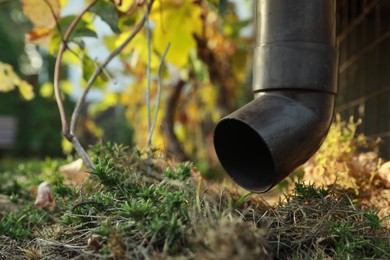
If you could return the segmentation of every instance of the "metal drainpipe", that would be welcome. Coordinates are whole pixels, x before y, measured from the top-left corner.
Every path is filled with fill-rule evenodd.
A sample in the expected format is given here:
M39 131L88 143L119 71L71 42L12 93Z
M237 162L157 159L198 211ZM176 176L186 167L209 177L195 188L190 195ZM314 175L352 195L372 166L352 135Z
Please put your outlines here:
M310 158L318 149L326 136L332 119L337 88L338 54L335 45L335 0L256 0L256 45L254 55L253 78L253 90L255 99L240 109L224 118L217 124L214 134L214 144L217 155L224 169L237 184L250 191L262 193L269 190Z

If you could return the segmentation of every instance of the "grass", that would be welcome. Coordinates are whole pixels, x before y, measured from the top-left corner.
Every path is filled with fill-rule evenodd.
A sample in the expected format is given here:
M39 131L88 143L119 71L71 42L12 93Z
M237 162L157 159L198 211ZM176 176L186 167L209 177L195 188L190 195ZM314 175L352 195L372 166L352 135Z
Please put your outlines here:
M69 258L124 259L150 258L165 259L170 257L182 259L327 259L386 259L390 258L390 232L382 226L382 220L378 218L375 210L362 210L346 195L325 187L317 187L313 184L295 183L294 191L276 205L271 207L255 194L240 192L231 183L208 183L199 176L190 162L161 168L158 158L154 158L146 175L148 164L141 152L120 146L110 144L92 149L96 168L81 188L69 185L57 169L64 161L47 160L43 162L19 163L8 162L6 167L0 167L0 193L7 199L6 203L0 203L0 218L0 258L49 258L54 259ZM41 181L51 182L57 206L53 212L34 208L34 192Z

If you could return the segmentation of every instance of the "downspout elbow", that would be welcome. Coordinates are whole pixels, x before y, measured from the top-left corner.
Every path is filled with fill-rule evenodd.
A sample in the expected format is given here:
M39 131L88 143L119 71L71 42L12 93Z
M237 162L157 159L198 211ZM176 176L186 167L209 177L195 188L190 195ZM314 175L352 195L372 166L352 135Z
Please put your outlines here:
M254 78L253 89L255 96L254 100L230 115L224 118L217 124L214 134L214 144L217 155L222 165L233 180L245 189L255 192L264 192L269 190L306 161L316 152L325 138L332 120L337 83L338 54L335 45L335 0L298 0L294 1L276 0L257 0L256 25L258 29L254 60Z

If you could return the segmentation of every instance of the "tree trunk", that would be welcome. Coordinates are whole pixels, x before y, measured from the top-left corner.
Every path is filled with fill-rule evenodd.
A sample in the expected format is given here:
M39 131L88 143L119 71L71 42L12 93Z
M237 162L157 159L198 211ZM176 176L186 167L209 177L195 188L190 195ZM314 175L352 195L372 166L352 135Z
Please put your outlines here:
M172 157L181 162L188 161L189 157L185 152L177 136L174 131L175 114L182 90L185 85L185 81L179 79L179 82L174 86L173 90L168 99L165 109L165 114L163 120L163 125L162 130L164 135L168 141L166 149L167 149L167 155Z

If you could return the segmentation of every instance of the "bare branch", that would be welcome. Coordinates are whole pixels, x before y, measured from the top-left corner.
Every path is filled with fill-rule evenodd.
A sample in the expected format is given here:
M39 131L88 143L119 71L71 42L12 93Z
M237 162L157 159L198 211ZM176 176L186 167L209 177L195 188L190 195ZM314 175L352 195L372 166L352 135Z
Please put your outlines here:
M61 118L62 126L62 130L66 138L73 143L75 150L89 168L95 168L93 163L76 137L76 128L79 116L86 97L89 91L96 79L104 70L111 60L115 57L124 49L143 27L147 19L150 9L155 0L151 0L146 13L142 20L135 28L131 35L103 61L101 65L97 67L88 81L84 90L77 102L71 118L70 127L69 127L59 85L62 59L64 53L67 49L67 43L70 37L70 36L77 24L85 13L98 1L94 0L82 11L82 13L76 17L68 28L63 38L57 57L55 67L54 82L55 94Z
M165 113L163 121L163 127L162 129L165 136L168 140L167 153L172 156L178 161L185 162L183 161L188 161L189 157L185 152L183 147L178 138L174 130L175 113L177 110L177 106L183 89L186 83L184 80L180 79L173 89L167 101L165 109Z
M56 26L62 38L62 30L60 25L58 21L59 17L56 14L53 8L53 7L48 0L44 0L45 2L48 6L53 17L55 21ZM63 42L63 39L62 40Z
M150 133L151 125L151 116L150 97L150 93L151 73L151 38L149 24L149 19L148 15L149 11L149 4L147 0L146 5L146 22L145 20L146 27L147 47L147 81L146 96L147 116L147 127L148 133ZM147 146L147 150L151 149L150 148L150 143L148 138Z
M61 94L60 85L60 79L62 59L63 55L67 48L67 43L69 39L71 34L82 17L98 0L93 0L72 22L66 31L58 53L55 65L54 76L54 87L55 95L60 115L61 119L62 127L62 131L66 138L70 141L72 139L69 135L69 129L66 112L65 111Z
M161 95L161 90L162 86L161 79L161 70L165 59L170 47L170 43L168 43L165 49L161 59L160 63L158 67L157 82L158 80L158 89L155 107L155 111L153 120L151 128L148 135L148 144L150 144L152 140L152 136L156 125L159 108L160 99Z
M86 165L88 167L94 169L94 165L85 151L81 145L78 140L74 135L70 134L69 129L67 117L64 106L61 93L60 84L61 67L63 55L67 48L67 43L69 40L71 34L84 14L97 2L97 0L93 0L72 22L67 29L63 37L57 57L55 65L54 76L54 87L55 95L61 119L62 129L63 134L68 140L72 142L76 151Z

